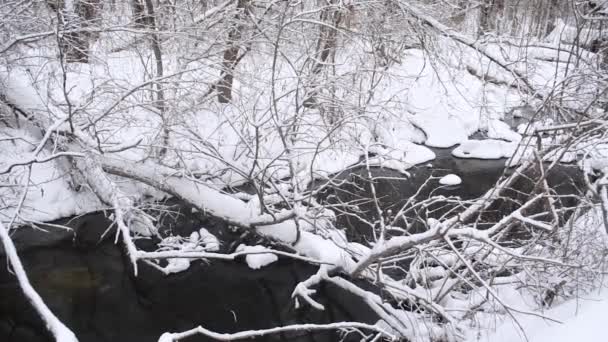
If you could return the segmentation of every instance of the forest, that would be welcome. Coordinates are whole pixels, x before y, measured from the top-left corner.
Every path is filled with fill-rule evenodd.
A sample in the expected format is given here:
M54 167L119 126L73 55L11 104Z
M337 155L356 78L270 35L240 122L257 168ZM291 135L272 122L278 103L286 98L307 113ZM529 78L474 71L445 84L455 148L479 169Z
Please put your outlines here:
M0 0L0 341L28 342L181 341L401 341L420 342L602 341L602 317L608 310L608 291L604 286L608 253L608 37L608 0Z

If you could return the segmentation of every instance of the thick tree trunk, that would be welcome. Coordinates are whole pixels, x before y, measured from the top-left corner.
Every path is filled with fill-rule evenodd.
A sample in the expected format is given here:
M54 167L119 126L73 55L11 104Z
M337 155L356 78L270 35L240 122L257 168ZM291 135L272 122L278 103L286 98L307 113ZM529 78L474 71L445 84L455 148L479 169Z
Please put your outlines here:
M87 63L89 60L89 43L91 39L91 34L81 31L97 19L100 0L75 0L71 1L55 0L48 0L46 4L57 13L59 23L67 32L63 34L60 40L60 48L64 58L67 63Z
M479 22L479 31L480 35L493 31L499 30L501 26L499 22L505 8L504 0L485 0L481 7L480 11Z
M133 21L136 27L140 28L144 28L148 26L149 26L149 18L146 14L146 10L143 3L139 0L131 0L131 7L133 12L132 17L133 15Z
M228 47L224 52L220 79L217 85L218 98L218 102L223 103L229 103L232 99L232 89L234 77L234 71L239 61L240 41L243 35L243 31L245 30L244 20L247 12L249 10L250 0L238 0L237 7L237 11L234 17L234 23L228 35Z
M559 6L559 0L549 0L549 2L546 10L547 12L546 16L543 20L545 24L544 29L541 33L539 38L543 38L547 36L551 32L555 29L560 7Z

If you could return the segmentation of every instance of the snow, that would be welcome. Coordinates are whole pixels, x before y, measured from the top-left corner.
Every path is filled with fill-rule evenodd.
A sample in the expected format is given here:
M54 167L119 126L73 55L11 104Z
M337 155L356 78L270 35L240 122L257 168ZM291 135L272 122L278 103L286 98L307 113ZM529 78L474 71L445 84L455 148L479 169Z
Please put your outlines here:
M586 145L586 158L580 162L581 166L587 173L591 173L593 169L594 170L601 170L608 169L608 144L591 142Z
M220 243L216 236L212 234L205 228L200 228L198 233L199 235L199 243L201 243L204 247L205 251L215 252L219 251Z
M448 174L440 179L439 182L440 184L445 185L458 185L462 183L462 181L460 177L454 174Z
M56 341L67 342L78 342L78 340L72 331L61 322L44 302L40 296L32 286L28 278L22 263L17 253L15 246L12 241L7 230L4 225L0 221L0 241L7 257L7 260L10 264L12 271L16 277L21 288L24 294L35 310L54 337Z
M265 247L260 245L252 246L242 244L237 247L236 252L251 253L246 255L245 259L248 266L252 269L256 270L266 266L278 260L278 256L272 252L264 253L269 250Z
M169 236L164 238L158 244L161 250L168 251L166 250L184 252L218 252L220 243L218 239L205 228L201 228L197 231L192 232L188 238L184 238L179 236ZM167 275L169 274L182 272L187 270L191 265L193 259L183 258L169 258L167 260L168 264L163 267L158 266L157 268Z
M325 263L344 270L348 272L354 269L355 264L354 261L346 249L341 247L342 241L334 241L330 238L325 238L312 232L301 230L298 238L297 228L292 219L278 224L268 225L257 227L257 231L261 234L290 245L298 254L306 256L323 263Z
M554 45L563 44L572 44L576 43L580 40L580 44L588 44L597 39L605 39L606 35L602 30L586 28L577 29L575 26L566 24L562 18L558 18L556 22L555 27L545 38L545 41L549 42Z
M502 121L497 119L490 119L488 125L488 137L494 139L500 139L505 140L511 142L517 142L521 140L521 135L513 131L509 126L509 125Z
M525 94L513 73L504 70L475 51L441 37L428 41L437 49L408 48L398 54L399 61L377 75L366 41L345 42L336 54L332 74L337 89L333 95L342 102L337 114L319 110L295 108L304 78L294 72L302 69L303 59L287 52L272 65L263 47L256 45L245 55L236 72L233 104L220 104L205 99L209 85L217 71L214 60L203 61L183 55L177 38L170 41L164 54L165 74L193 70L167 80L166 97L171 103L167 116L172 132L167 142L160 140L163 122L151 107L150 90L130 92L150 80L149 57L144 50L116 49L117 40L131 41L135 34L104 31L92 49L94 63L67 65L66 83L67 95L62 92L61 69L53 52L24 46L22 53L28 67L15 63L9 68L0 66L0 88L9 101L51 123L65 115L66 95L77 112L73 118L76 125L85 126L96 120L94 144L107 151L141 139L138 147L99 156L104 166L132 172L145 181L162 179L161 189L168 193L178 193L200 210L238 226L254 229L275 241L292 247L299 254L350 272L356 267L353 256L361 258L377 251L366 246L348 241L343 231L332 228L334 216L324 212L321 219L300 208L274 213L285 221L273 225L271 214L260 215L259 197L236 196L217 191L228 185L242 184L251 176L261 178L276 189L264 199L271 201L296 193L291 184L302 185L314 178L325 177L365 162L371 166L395 169L406 175L411 166L429 162L436 157L430 147L457 147L451 152L455 158L506 159L508 167L534 157L535 141L530 136L537 127L553 124L548 120L520 126L515 132L503 119L510 110L526 104L537 108L541 103ZM104 208L79 177L70 174L64 157L52 161L27 167L19 166L0 176L0 224L11 219L21 198L25 198L19 220L47 221ZM534 45L521 49L507 44L486 42L482 49L529 78L536 95L560 94L560 103L583 110L596 93L591 84L563 83L578 87L576 91L559 92L565 73L585 72L585 62L573 69L567 55ZM529 316L517 315L532 341L583 339L593 341L607 307L608 293L603 291L599 302L581 301L582 306L574 308L571 301L544 312L569 322L563 328ZM0 170L19 160L29 158L42 137L34 126L4 125L0 127ZM186 237L166 237L160 244L161 250L180 252L219 252L221 242L204 227ZM584 168L601 170L608 167L607 146L591 144L552 152L547 161L566 151L562 161L575 161L582 152ZM249 268L259 269L278 261L278 256L263 246L240 245L236 251L246 253L245 260ZM151 195L153 200L165 194L138 183L115 177L120 189L135 203ZM468 341L517 341L522 336L507 322L494 333L484 332ZM446 283L433 287L432 281L447 274L445 269L438 267L414 274L430 282L431 288L414 290L421 296L436 295ZM512 257L471 242L464 255L486 253L485 260L505 265ZM529 307L528 296L506 286L494 288L513 307ZM441 304L457 312L465 299L481 305L487 299L479 291L467 297L446 296ZM185 271L194 259L169 258L162 271L169 274ZM572 40L572 31L561 21L548 39L555 42ZM169 149L161 164L149 159L161 141ZM463 179L451 173L438 181L443 185L459 185ZM423 239L407 236L392 240L394 244L422 244ZM201 20L222 11L227 2L194 19ZM542 146L557 146L563 137L543 138ZM287 127L291 122L298 123L291 127L286 142L276 127ZM47 158L57 151L51 143L38 156ZM434 333L425 324L413 324L424 336ZM469 140L474 132L487 132L487 140ZM372 83L375 90L363 106L361 99ZM402 321L415 321L413 312L402 312ZM455 265L455 255L439 256ZM146 233L131 224L132 232ZM270 97L269 87L280 95ZM171 340L170 334L164 334L160 340ZM293 184L283 181L293 175ZM594 38L600 33L586 31ZM580 316L571 316L579 308ZM432 228L439 223L428 221Z
M602 275L605 269L605 258L598 258L598 255L605 255L608 244L608 236L604 231L601 208L597 206L576 219L573 223L574 229L557 232L568 237L570 247L577 251L571 256L575 259L570 261L590 268L593 276L586 275L589 284L576 283L581 271L575 271L575 278L569 279L563 274L540 278L528 270L509 276L492 286L507 304L519 310L526 311L530 314L513 311L507 313L501 305L493 305L501 315L496 317L486 308L475 313L465 327L466 337L464 342L570 342L574 340L589 342L605 341L605 315L608 310L608 291ZM539 307L539 298L524 288L512 285L525 283L530 276L533 282L543 279L543 288L556 288L557 283L563 284L550 308ZM493 256L492 262L503 265L512 257L498 254ZM487 301L484 290L464 300ZM557 249L554 254L559 257L563 256L563 251ZM453 302L452 310L459 310L457 301Z
M405 171L412 166L424 163L431 160L435 159L436 156L434 152L425 146L411 142L407 140L394 138L388 145L393 148L389 148L380 146L374 146L369 148L369 152L376 154L376 157L370 159L370 165L384 167L391 167L388 162L393 161L400 166L392 167L392 168ZM388 140L382 140L386 142Z
M15 207L10 205L17 205L25 190L26 194L22 209L20 213L21 221L31 220L36 221L49 221L64 217L67 217L103 208L101 204L95 196L91 193L76 191L68 170L69 166L63 165L55 161L44 163L37 163L32 165L30 175L26 166L15 167L9 174L0 174L0 184L14 184L15 186L0 187L0 197L7 206L0 210L0 221L13 216ZM19 160L28 158L41 137L22 129L3 128L0 133L0 171ZM44 158L53 155L48 151L42 150L38 157ZM25 182L29 178L26 188Z
M289 177L289 162L295 167L297 182L304 185L312 178L326 177L359 163L367 146L373 146L377 155L369 160L371 165L394 169L406 174L409 167L435 159L434 153L426 147L448 147L460 144L453 156L465 158L510 158L520 136L500 120L510 109L528 102L513 88L484 83L468 69L481 67L494 77L509 80L513 77L474 52L443 39L440 51L445 63L435 64L423 50L411 49L404 52L401 63L393 65L377 86L377 91L363 114L343 112L349 119L329 138L325 116L315 110L300 118L299 138L294 140L289 159L283 156L284 147L268 115L272 100L267 97L269 61L258 54L247 54L240 64L240 73L235 82L236 103L226 105L214 103L196 104L195 100L207 90L189 85L182 90L167 90L167 96L180 98L170 116L174 133L168 143L180 154L170 152L163 162L168 165L184 165L187 170L210 178L206 185L215 189L242 183L254 164L260 169L271 167L274 179ZM104 33L93 49L94 58L105 62L69 65L67 79L71 104L87 108L74 117L75 122L86 124L92 119L103 118L96 124L102 146L116 147L136 137L143 139L139 147L114 154L131 162L149 158L148 144L157 144L162 121L144 105L150 101L145 92L135 92L122 101L122 96L145 81L146 69L137 53L125 49L113 53L114 46L106 45L120 33ZM64 112L62 86L56 76L61 70L58 64L39 57L40 52L26 50L32 62L41 65L35 71L17 66L0 70L0 83L9 100L27 110L55 120ZM45 213L26 213L29 219L46 220L77 214L101 207L96 198L85 189L79 192L69 190L69 180L54 163L48 163L46 171L33 170L40 186L33 187L27 199L27 208L37 208ZM357 47L345 46L343 53L336 55L338 76L349 80L354 70L363 70L372 67ZM290 67L281 60L277 66L277 87L292 95L297 83ZM293 98L289 94L276 103L282 121L292 120ZM120 182L121 189L136 196L163 195L131 182ZM256 136L251 123L259 123L262 135L257 160L245 140ZM552 80L537 75L555 67L554 63L535 61L548 68L529 71L540 86ZM181 81L187 82L208 77L197 63L191 72L183 74ZM184 66L175 62L171 52L167 52L165 73L182 72ZM469 136L479 130L486 131L491 139L481 143L470 143ZM490 44L487 49L519 58L520 51L514 48L504 49ZM347 104L359 101L357 94L339 94ZM553 50L529 48L525 53L545 55ZM226 199L216 210L226 203L226 213L236 213ZM353 89L363 85L353 80ZM57 180L53 183L47 183L54 175ZM3 209L2 214L6 217L11 214ZM363 72L360 79L370 76ZM44 198L35 194L46 193Z
M458 144L468 139L468 135L460 120L443 116L434 116L426 117L415 115L412 119L413 123L422 130L424 131L427 137L425 144L432 147L445 148Z
M508 158L512 156L518 145L517 143L508 142L501 140L485 139L487 140L466 140L452 151L452 155L459 158L495 159Z
M594 293L577 300L573 300L560 304L541 313L545 316L563 322L561 324L533 316L514 313L517 323L510 319L488 332L469 331L469 335L465 342L570 342L574 341L595 342L602 342L606 340L606 313L608 313L608 289L604 289L598 293Z

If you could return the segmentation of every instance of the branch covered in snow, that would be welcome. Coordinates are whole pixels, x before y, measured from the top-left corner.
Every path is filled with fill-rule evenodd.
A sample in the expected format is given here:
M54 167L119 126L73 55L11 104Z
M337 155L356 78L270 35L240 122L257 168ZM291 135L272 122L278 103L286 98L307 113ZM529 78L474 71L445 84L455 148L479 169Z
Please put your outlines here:
M11 267L18 281L19 285L27 298L57 342L78 342L78 340L72 331L62 323L48 307L40 296L35 290L30 283L24 268L18 255L15 247L9 235L9 232L0 221L0 239L5 252Z
M384 337L391 341L397 341L396 336L376 326L357 322L338 322L340 323L318 324L298 324L261 330L245 331L231 334L223 333L217 333L204 328L200 326L196 328L180 333L165 333L159 338L158 342L176 342L188 337L199 335L203 335L214 340L223 341L231 341L255 338L260 337L287 332L302 331L346 330L356 330L371 331L377 334L381 337Z

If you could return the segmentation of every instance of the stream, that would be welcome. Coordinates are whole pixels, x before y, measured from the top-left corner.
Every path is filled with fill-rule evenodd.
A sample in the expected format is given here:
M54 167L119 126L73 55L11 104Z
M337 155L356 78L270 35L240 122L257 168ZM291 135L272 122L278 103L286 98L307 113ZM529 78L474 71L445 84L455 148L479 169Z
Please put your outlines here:
M49 224L41 227L47 232L26 226L18 230L12 236L33 285L54 313L75 332L81 342L155 342L163 332L187 330L200 325L217 332L232 332L301 323L327 323L341 321L377 322L377 316L351 294L330 285L321 285L315 297L327 309L322 312L306 306L295 310L291 294L296 284L316 272L317 267L303 262L281 258L277 262L254 271L242 261L195 261L187 271L166 276L142 261L139 265L139 276L134 276L122 247L114 244L115 231L105 213L100 212L52 222L72 228L68 231ZM433 149L438 158L429 163L411 168L409 177L397 171L373 168L374 183L382 211L395 213L417 192L417 201L438 195L467 201L479 197L494 185L505 172L505 160L458 159L451 156L450 149ZM338 227L344 227L351 241L363 241L372 239L374 229L364 222L378 220L374 204L370 200L370 188L366 169L351 169L335 176L335 181L348 181L321 193L319 199L326 203L359 202L358 208L348 214L338 214ZM42 323L24 297L13 275L4 266L0 268L0 342L44 342L52 340ZM222 241L222 252L228 251L235 242L243 242L242 237L228 229L225 223L195 214L188 208L174 202L169 204L173 212L160 222L162 235L187 235L203 226ZM575 165L560 165L547 177L551 187L559 194L576 194L583 187L580 172ZM484 213L484 223L499 219L501 213L517 205L517 199L532 190L533 180L522 178L511 193ZM409 214L410 229L416 231L424 229L425 219L455 212L461 207L456 200L448 204L444 201ZM300 332L263 337L258 341L301 341L334 342L344 337L337 332ZM462 184L445 186L439 184L437 179L447 174L457 174L462 180ZM138 247L145 250L155 250L155 241L142 239L137 241ZM565 196L561 206L575 206L575 199ZM344 341L359 341L359 336L350 333ZM375 291L371 285L357 280L358 286ZM200 335L183 341L208 341ZM6 265L4 253L0 248L0 263Z

